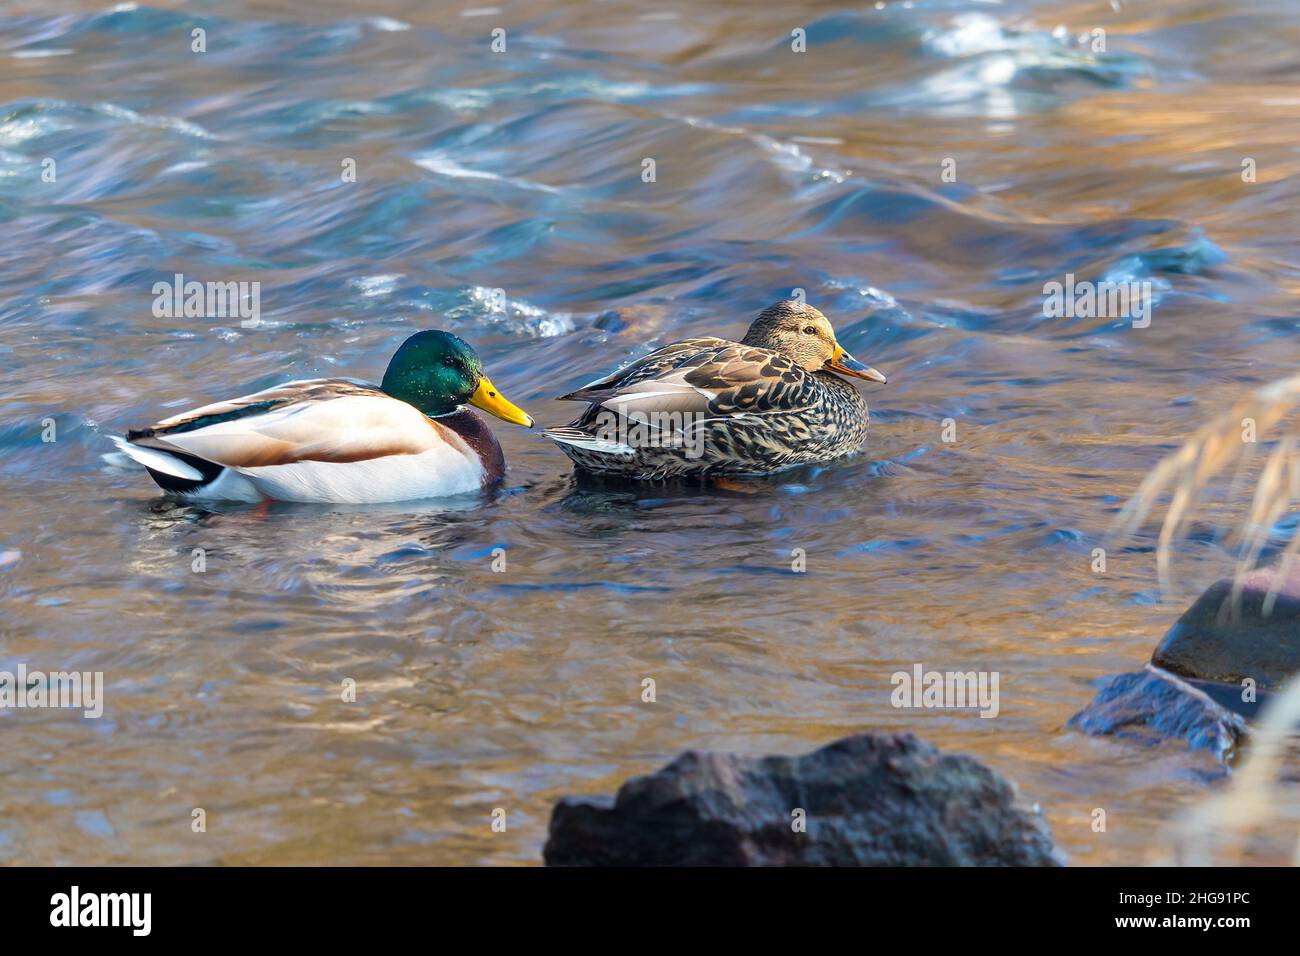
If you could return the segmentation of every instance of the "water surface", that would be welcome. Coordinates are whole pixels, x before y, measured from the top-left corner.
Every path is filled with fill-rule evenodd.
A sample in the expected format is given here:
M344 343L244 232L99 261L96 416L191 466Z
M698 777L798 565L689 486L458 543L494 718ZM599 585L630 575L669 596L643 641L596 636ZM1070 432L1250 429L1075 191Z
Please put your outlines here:
M561 794L606 792L688 748L797 753L859 730L909 731L992 764L1041 806L1074 863L1138 863L1158 848L1160 823L1217 785L1214 761L1183 748L1086 737L1065 727L1102 676L1138 667L1195 590L1231 568L1216 528L1248 500L1239 488L1178 551L1179 594L1158 593L1149 533L1090 566L1116 511L1152 464L1228 400L1296 368L1300 28L1293 3L1276 2L754 4L500 2L493 13L453 4L320 2L160 5L6 2L0 15L0 666L104 671L108 703L100 721L58 711L0 713L0 863L538 863L551 804ZM547 425L572 417L553 397L674 337L741 333L752 314L797 287L830 316L849 351L890 375L888 387L867 387L874 427L864 454L838 465L733 485L614 485L575 480L567 459L537 434L496 422L511 468L505 488L483 499L366 507L196 507L166 501L143 476L105 468L108 435L200 403L315 374L378 379L392 350L417 328L450 328L475 343L501 389ZM1000 716L891 708L890 674L914 666L1000 672ZM1151 281L1158 301L1148 329L1114 318L1044 318L1042 285L1066 277ZM202 281L259 280L263 321L154 317L152 284L178 273ZM207 810L207 833L190 832L193 808ZM793 28L806 29L807 53L790 51ZM506 52L490 51L492 28L506 29ZM193 28L206 30L207 53L191 52ZM491 832L495 807L507 809L508 831ZM656 680L657 703L641 702L643 679Z

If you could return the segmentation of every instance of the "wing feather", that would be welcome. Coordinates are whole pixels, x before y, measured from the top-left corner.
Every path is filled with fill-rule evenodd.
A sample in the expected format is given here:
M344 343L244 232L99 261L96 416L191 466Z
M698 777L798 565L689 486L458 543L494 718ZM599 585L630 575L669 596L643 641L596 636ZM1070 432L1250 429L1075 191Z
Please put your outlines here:
M722 416L803 409L811 403L811 376L789 359L771 350L743 345L714 338L691 339L659 350L615 373L567 395L561 399L582 401L623 414L662 412L686 412Z

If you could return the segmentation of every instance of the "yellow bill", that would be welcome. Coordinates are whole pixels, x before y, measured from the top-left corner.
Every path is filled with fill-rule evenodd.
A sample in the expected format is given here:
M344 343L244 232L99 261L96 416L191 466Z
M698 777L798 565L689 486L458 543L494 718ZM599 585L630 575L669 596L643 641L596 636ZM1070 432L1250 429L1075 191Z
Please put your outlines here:
M886 384L887 380L885 376L875 369L856 360L840 346L836 343L835 352L831 359L826 362L825 367L834 371L869 381Z
M530 428L534 426L533 418L505 398L486 376L481 376L476 390L469 400L471 404L503 420Z

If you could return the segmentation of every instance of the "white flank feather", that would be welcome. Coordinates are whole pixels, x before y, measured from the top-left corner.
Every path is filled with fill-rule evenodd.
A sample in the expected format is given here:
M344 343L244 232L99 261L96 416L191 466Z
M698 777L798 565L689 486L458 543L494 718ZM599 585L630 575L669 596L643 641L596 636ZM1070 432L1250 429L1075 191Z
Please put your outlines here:
M622 443L577 432L564 431L559 433L546 429L542 434L556 442L600 453L624 456L632 456L636 453L634 448Z
M110 436L121 452L125 454L135 461L149 468L181 479L199 481L203 480L203 475L196 469L177 458L162 451L135 445L120 436Z
M303 461L275 466L233 468L264 496L282 501L356 503L415 500L471 493L481 490L484 472L479 458L466 455L452 446L444 445L417 455L393 455L365 461L339 463L335 462Z

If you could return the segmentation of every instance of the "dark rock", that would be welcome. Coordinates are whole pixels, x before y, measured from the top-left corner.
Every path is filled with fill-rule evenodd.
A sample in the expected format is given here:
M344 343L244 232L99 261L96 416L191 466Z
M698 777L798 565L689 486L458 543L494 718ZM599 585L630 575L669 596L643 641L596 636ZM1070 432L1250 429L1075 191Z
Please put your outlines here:
M594 326L602 330L616 333L622 331L628 327L628 323L626 323L617 311L610 310L603 313L593 322Z
M1127 736L1150 742L1173 738L1186 740L1192 747L1209 749L1225 762L1231 760L1248 730L1248 720L1290 676L1300 672L1300 569L1299 565L1284 574L1280 567L1259 568L1245 576L1239 600L1233 601L1231 579L1222 580L1209 587L1167 632L1144 671L1112 677L1085 709L1071 719L1070 724L1088 733ZM1268 591L1276 585L1277 593L1269 614L1263 613ZM1253 679L1254 685L1247 694L1245 679Z
M1108 679L1091 703L1070 720L1070 725L1089 734L1123 736L1151 744L1170 739L1185 739L1191 747L1208 749L1225 762L1230 760L1246 731L1246 718L1222 705L1210 691L1217 688L1203 687L1149 665L1140 672L1122 674ZM1230 684L1236 698L1240 698L1239 688Z
M971 757L946 755L913 736L864 734L845 738L807 755L752 758L729 754L687 752L656 773L626 781L615 798L563 798L554 808L544 855L547 865L719 865L728 866L833 865L1062 865L1041 812L1018 805L1013 785ZM796 808L805 810L806 832L797 832L792 825Z
M1220 581L1211 586L1177 621L1154 652L1151 663L1169 672L1184 677L1237 685L1238 696L1243 679L1252 678L1260 689L1275 690L1300 670L1300 562L1284 576L1278 567L1258 569L1245 577L1239 603L1234 606L1231 580ZM1270 614L1264 615L1263 607L1268 590L1276 584L1278 592Z

